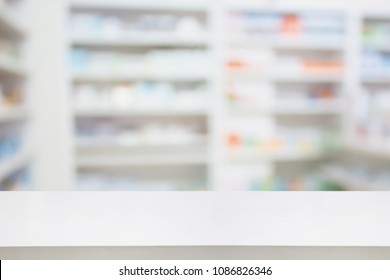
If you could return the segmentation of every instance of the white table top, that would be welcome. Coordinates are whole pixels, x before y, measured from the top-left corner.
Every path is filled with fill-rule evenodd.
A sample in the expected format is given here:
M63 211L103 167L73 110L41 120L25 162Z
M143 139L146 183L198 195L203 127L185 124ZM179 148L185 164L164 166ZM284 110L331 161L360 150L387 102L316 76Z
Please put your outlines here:
M0 194L0 247L15 246L98 246L217 245L301 246L390 246L390 226L388 215L390 208L390 193L362 193L356 192L334 193L316 192L294 193L212 192L167 192L163 193L141 192L10 192Z

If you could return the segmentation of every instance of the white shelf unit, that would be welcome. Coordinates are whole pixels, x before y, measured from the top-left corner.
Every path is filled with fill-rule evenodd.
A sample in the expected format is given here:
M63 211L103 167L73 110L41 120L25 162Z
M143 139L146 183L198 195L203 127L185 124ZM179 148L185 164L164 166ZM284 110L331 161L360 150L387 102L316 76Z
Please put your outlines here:
M194 189L206 189L212 176L210 170L211 163L208 154L212 131L209 125L212 117L207 100L212 93L212 76L213 62L209 59L205 67L199 68L194 60L190 64L182 63L169 52L176 52L179 57L181 52L192 52L200 57L203 52L206 58L211 52L210 32L211 26L210 11L203 5L189 5L177 2L174 6L161 1L147 2L129 2L69 1L68 19L71 26L75 21L87 23L91 16L102 25L94 30L87 28L81 29L70 26L69 51L80 50L88 53L101 52L122 54L124 59L130 59L120 70L116 67L108 67L102 71L100 66L70 71L70 84L73 116L75 129L74 151L75 155L75 176L77 189L90 189L83 182L94 181L95 176L108 183L102 189L110 190L119 184L127 190L160 190L179 190L187 188L187 185L195 185ZM126 85L127 94L139 99L130 101L124 97L111 107L112 99L98 106L83 106L75 101L76 88L81 85L115 87ZM119 133L128 126L130 130L120 134L113 132L110 136L88 135L78 135L85 121L86 131L96 122L105 122L109 125L122 127L117 129ZM169 101L150 106L144 91L151 90L168 91ZM179 91L195 99L197 94L206 100L197 100L198 106L189 105L185 100L175 99ZM146 27L148 19L153 18L162 21L163 27ZM200 135L193 135L177 126L193 127L200 130ZM178 66L174 68L167 64L167 59L163 56L171 57ZM164 139L164 134L177 133L176 140ZM111 20L111 31L104 31L106 22ZM165 60L160 63L154 63L153 59ZM186 30L179 30L180 22ZM166 132L157 126L165 126ZM150 92L157 98L159 93ZM195 179L200 183L194 183L190 181ZM187 175L180 177L180 172ZM196 29L202 26L202 31ZM193 36L187 36L190 31ZM174 173L178 170L179 175Z
M27 33L25 28L21 21L22 14L20 14L21 8L25 3L21 0L11 0L0 4L0 37L2 48L0 55L0 152L0 190L13 190L26 189L30 188L32 184L28 169L32 158L29 150L31 143L29 111L28 104L29 97L27 93L27 74L25 52L25 48Z
M72 84L85 83L118 83L148 81L163 81L169 83L193 83L207 80L210 85L210 109L141 109L124 110L101 108L74 108L73 115L76 124L84 119L135 119L170 118L174 119L193 118L204 118L208 126L208 141L201 147L209 147L205 151L205 156L183 155L182 165L204 163L208 174L206 185L217 190L224 189L224 177L229 173L231 162L262 162L273 165L274 162L306 163L312 161L316 162L325 158L323 154L317 151L304 151L300 153L282 152L278 154L256 153L247 156L245 152L239 152L232 157L225 149L226 133L223 127L229 117L242 116L260 116L275 119L282 117L311 117L316 118L341 117L340 104L320 103L314 106L268 107L254 110L235 110L229 113L224 106L226 81L228 76L216 62L216 67L210 67L210 73L202 72L194 73L161 71L157 72L155 68L130 70L125 73L118 71L78 71L71 74ZM208 16L210 36L199 36L195 38L178 39L171 35L151 34L123 34L118 38L98 33L87 35L81 33L70 35L69 48L77 48L107 50L171 48L204 48L212 50L212 61L221 61L225 60L224 54L228 49L239 48L258 50L268 48L276 52L288 52L338 54L342 57L346 46L338 42L322 44L315 40L274 40L270 42L258 41L229 40L224 33L229 23L225 19L230 10L219 4L201 3L194 5L183 5L175 1L158 2L153 1L142 3L138 1L131 3L115 2L70 1L70 11L91 11L95 13L119 10L136 11L155 10L186 13L203 11ZM93 139L75 140L76 159L76 170L87 169L95 161L106 167L115 165L113 161L118 160L116 167L144 165L149 166L163 165L164 160L167 165L178 165L179 163L175 157L165 157L161 160L156 161L148 158L144 161L138 158L124 159L118 154L118 150L127 151L139 149L154 151L163 149L162 145L151 148L147 145L136 143L129 144L118 139L97 140ZM341 97L344 89L344 75L322 75L295 73L262 73L245 71L230 71L235 80L268 82L278 87L288 84L310 86L321 84L329 84L334 85ZM266 12L271 10L266 7L256 9ZM105 151L101 157L96 155L98 150ZM279 13L288 13L292 10L278 10ZM184 146L193 147L197 145L179 145L181 151ZM168 145L171 152L173 145Z
M329 158L328 153L318 148L299 149L295 151L286 149L292 137L287 135L278 135L278 130L288 128L290 134L295 129L309 125L319 129L326 128L329 119L337 119L339 125L343 116L344 97L346 85L345 80L347 68L347 59L345 54L347 35L347 15L337 11L318 11L317 15L324 20L341 21L339 38L326 43L319 38L310 38L303 30L310 27L302 27L310 16L315 17L316 12L311 11L270 8L246 8L244 4L226 10L225 30L230 31L230 37L226 35L226 47L225 51L228 55L223 62L226 66L224 82L225 124L227 128L220 144L226 146L227 140L230 144L223 153L225 158L225 168L231 172L233 182L243 190L296 190L297 188L288 176L295 167L302 166L308 168ZM321 87L328 87L332 95L332 101L325 99L311 103L294 100L290 97L299 96L312 88ZM278 22L283 21L286 29L303 29L298 31L267 30L273 23L275 28ZM298 58L302 64L313 64L311 71L305 66L296 67ZM250 122L254 125L246 133L243 127ZM309 190L313 188L303 183L298 189ZM328 63L329 70L315 64ZM308 124L306 120L318 118L314 123ZM287 59L294 60L295 70L290 64ZM277 134L273 136L266 135L264 131ZM245 34L245 29L252 30L252 34ZM286 85L296 89L292 93ZM281 64L284 55L287 63ZM301 34L286 34L290 32L297 32ZM288 166L280 169L279 165ZM229 179L222 183L229 184ZM266 33L261 35L259 29ZM251 58L247 53L253 53Z
M236 167L246 166L254 174L242 173L247 177L257 174L267 177L278 178L281 165L310 168L327 162L329 156L315 149L304 149L296 153L284 150L279 153L248 152L244 150L226 151L226 129L231 121L237 118L266 119L275 126L282 120L295 121L315 119L317 128L326 128L329 119L338 119L337 123L346 130L345 126L351 116L347 96L354 98L360 91L359 86L382 87L390 86L387 76L362 76L354 73L359 66L360 54L357 48L360 36L353 33L360 28L355 11L340 3L340 10L332 11L332 4L308 10L308 5L301 9L287 8L294 5L279 3L274 5L242 3L231 4L206 1L189 4L178 1L99 1L73 0L68 3L68 23L72 22L69 17L73 12L101 14L144 14L151 11L155 14L186 15L201 14L202 22L207 18L207 34L189 37L179 37L175 35L149 32L115 35L117 31L104 31L91 34L70 33L67 44L69 50L75 49L143 53L159 49L168 50L210 50L210 66L206 71L193 71L192 67L177 67L180 71L169 69L158 71L158 67L129 68L125 71L115 70L95 71L100 65L81 71L69 71L69 96L73 97L75 85L140 84L144 82L180 85L209 84L207 108L175 105L162 108L135 107L129 108L86 107L70 105L75 128L85 121L100 121L116 123L147 123L153 120L185 121L206 124L207 131L199 141L157 144L147 138L146 143L132 137L90 137L71 139L74 155L74 175L90 174L95 170L103 174L110 174L102 181L111 182L111 177L120 176L134 170L146 183L139 181L139 186L149 185L147 175L169 173L178 168L184 169L176 172L190 176L207 177L201 189L226 190L227 175L236 174ZM300 16L306 12L339 15L344 18L345 26L342 42L295 38L279 38L274 40L250 38L246 40L230 40L226 31L232 30L227 17L231 11L248 11ZM274 53L276 57L287 54L294 54L298 57L308 55L338 58L344 65L345 72L327 75L297 71L285 72L243 69L227 71L225 65L227 53L239 49L260 53L265 50ZM261 108L227 107L226 85L233 81L244 83L258 83L271 85L280 99ZM280 102L291 94L285 89L291 87L301 91L305 88L314 88L320 85L329 85L340 99L333 102L321 102L305 105L286 102L282 106ZM386 45L374 45L369 48L377 52L389 52L390 48ZM361 15L361 19L367 18L387 21L387 15ZM363 150L362 143L352 138L352 143L356 150ZM171 181L182 185L186 178L177 178L172 174ZM145 151L155 154L157 158L139 156ZM381 155L380 149L375 152L366 152L373 157ZM15 73L23 77L23 69L16 69ZM175 152L183 155L181 159L177 159ZM281 145L276 140L268 145ZM117 24L113 19L110 29ZM94 181L91 175L87 181ZM238 189L248 190L247 186ZM350 183L345 189L352 188ZM289 124L282 128L289 129ZM123 155L134 155L128 158ZM236 182L234 177L230 182Z
M19 77L23 77L25 74L25 69L16 63L15 62L14 60L7 58L2 57L1 59L0 57L0 73L9 77L14 76Z
M356 23L354 28L356 47L350 49L355 61L355 75L352 79L354 84L351 106L348 110L348 133L345 143L346 158L341 159L344 164L329 174L330 181L335 182L346 190L364 191L377 190L381 191L389 190L389 181L386 177L388 166L390 148L388 144L389 138L386 131L389 124L390 108L386 100L390 100L390 72L386 62L386 57L390 58L390 33L386 31L390 26L390 13L362 11L356 14Z

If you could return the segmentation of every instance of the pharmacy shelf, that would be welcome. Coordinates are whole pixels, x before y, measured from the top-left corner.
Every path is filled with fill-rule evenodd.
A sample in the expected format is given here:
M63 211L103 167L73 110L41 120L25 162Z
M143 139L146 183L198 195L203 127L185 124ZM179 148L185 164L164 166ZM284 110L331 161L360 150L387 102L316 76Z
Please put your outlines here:
M30 154L27 152L20 152L20 153L9 159L0 162L0 182L7 178L7 177L20 170L26 165L27 165L30 159Z
M153 81L159 81L182 82L194 82L205 81L209 79L206 70L204 73L188 74L182 72L180 73L168 73L170 72L162 73L135 73L123 74L103 73L99 74L87 73L74 73L72 76L74 81L79 82L118 82L150 80Z
M23 38L25 35L25 28L10 15L3 9L0 9L0 31L3 35L4 34L13 38Z
M76 109L74 113L75 117L82 118L97 118L102 117L121 118L144 117L162 117L166 116L170 117L193 116L195 117L200 116L205 116L209 113L205 110L197 109L153 109L148 110L148 109L143 110L137 109L133 109L129 108L128 110L118 109L109 109L105 110L99 109L91 110L86 110Z
M5 123L19 121L26 119L28 115L27 110L24 108L12 108L14 109L9 109L5 111L0 112L0 124L3 123Z
M390 190L390 186L385 186L381 184L365 181L360 178L358 178L350 176L336 172L326 172L325 175L326 179L335 183L342 185L345 190L350 191L388 191Z
M280 74L267 76L267 75L261 72L257 72L249 70L228 70L228 74L233 78L242 79L252 79L269 81L277 83L341 83L344 81L342 76L338 75L337 76L331 75L294 75L286 73L285 75Z
M249 98L240 100L232 100L225 106L227 115L232 118L246 116L251 116L254 122L259 119L260 131L252 127L253 133L261 133L261 123L270 123L276 128L281 121L292 130L304 127L310 122L310 129L326 127L331 122L341 119L345 105L343 95L344 85L347 81L347 64L345 52L348 47L347 36L334 37L330 40L326 40L325 34L316 38L303 31L290 36L277 31L279 27L276 21L277 15L288 15L293 12L299 14L303 11L275 9L251 9L253 16L245 13L250 8L236 9L230 10L240 12L231 16L238 25L227 43L227 48L232 51L232 55L227 55L226 62L232 61L231 65L225 65L225 82L228 87L234 89L234 83L243 83L241 92L245 94L245 84L248 83L248 94L255 91L255 87L250 88L251 83L260 83L258 91L266 91L265 103L254 104ZM291 141L286 135L284 149L261 149L259 145L228 147L225 157L231 165L241 164L255 167L263 164L272 170L265 169L276 178L283 177L284 173L295 172L295 166L307 167L313 163L320 163L332 157L333 153L323 150L314 143L305 150L299 149L289 152L287 148ZM317 99L307 96L311 89L325 84L338 95L338 99L328 100L321 103ZM270 13L276 19L267 26L275 30L272 35L264 31L264 37L259 38L268 16L260 17L261 12ZM319 61L337 60L341 64L327 67L325 62L322 67L320 62L318 68L309 66L310 59ZM239 131L239 118L233 125ZM278 163L283 163L283 168L279 168ZM248 125L244 129L249 130L252 125ZM260 88L264 82L267 88ZM289 96L290 87L293 97ZM273 98L272 102L267 102L269 98ZM260 15L256 18L256 11ZM293 95L300 95L299 99ZM250 60L253 52L253 61ZM245 117L242 124L245 126ZM241 10L244 15L239 15ZM239 65L242 60L242 66Z
M11 59L3 57L0 56L0 75L2 74L8 76L12 76L23 77L26 73L25 69L19 64Z
M345 47L343 42L332 44L327 43L321 44L316 42L312 43L312 42L288 40L263 41L252 41L254 42L249 41L236 41L230 42L230 46L236 48L246 48L251 49L262 48L260 49L268 48L272 48L278 50L305 50L322 51L326 51L339 52L344 51Z
M205 21L207 30L203 33L186 38L173 33L160 34L146 31L141 35L137 34L125 34L120 37L98 37L93 34L81 34L76 32L69 34L67 47L111 51L132 50L136 53L140 50L145 49L149 50L162 48L183 49L191 48L198 49L211 49L212 39L210 33L208 3L204 2L184 3L180 1L161 1L157 0L145 1L107 1L69 0L70 13L113 13L127 11L130 18L133 14L146 13L156 13L172 14L181 17L192 15ZM200 166L203 170L209 163L208 147L209 135L198 141L196 136L192 143L164 143L157 139L160 143L150 144L119 136L113 139L106 139L77 138L72 140L75 152L75 178L85 173L87 169L105 169L110 170L132 168L165 167L175 168L185 166L191 168ZM100 84L112 82L117 83L140 82L193 83L212 84L214 76L213 69L205 67L191 66L190 60L188 66L180 61L176 65L174 61L162 69L155 69L156 65L143 65L136 68L140 71L120 69L103 69L81 68L71 69L69 82L74 85L83 82ZM75 105L73 109L73 119L76 123L88 118L111 118L115 121L125 120L147 122L160 118L166 118L170 121L180 123L184 117L198 122L198 118L207 125L209 115L213 113L208 109L208 101L204 107L196 106L192 107L177 105L172 102L169 107L151 108L115 108L109 107L98 109L92 109Z
M306 153L263 153L252 150L253 151L249 151L241 152L239 151L233 152L227 157L231 160L229 161L252 162L264 161L277 162L306 161L319 160L326 158L330 154L318 153L320 152Z
M71 38L72 45L80 47L103 47L107 48L142 47L204 47L208 45L208 41L206 37L197 39L192 38L184 39L177 38L177 36L159 36L161 37L147 36L140 37L136 36L127 38L103 38L83 37L81 38L76 36Z
M355 61L359 67L355 71L355 77L351 79L358 90L353 93L353 99L358 101L355 107L359 105L362 101L371 103L365 99L373 97L376 90L366 94L363 90L366 86L372 86L380 88L387 88L390 84L390 76L386 69L386 60L381 61L383 53L390 53L390 46L382 43L378 40L386 38L388 34L376 32L376 28L382 28L378 25L382 20L389 21L389 15L374 14L368 15L364 12L359 19L360 23L354 27L357 35L353 56ZM371 178L359 175L360 172L354 172L355 164L348 168L351 163L344 167L340 167L330 168L324 171L325 177L330 181L343 186L345 190L352 191L389 191L390 187L376 180L375 173L375 169L390 160L390 147L385 144L375 143L369 143L370 134L365 141L357 136L358 124L365 123L368 125L374 120L366 113L360 112L358 116L352 115L349 111L345 116L345 120L349 120L349 126L354 127L353 132L354 136L346 140L343 146L345 153L345 158L352 160L356 158L369 165L373 172ZM366 51L377 54L377 60L365 56ZM368 27L369 22L364 22L368 19L373 19L373 27ZM384 122L377 119L375 121L383 124ZM372 67L367 66L372 62ZM361 118L368 118L364 120ZM380 141L378 136L378 142Z
M381 20L388 21L390 16L388 11L377 11L371 12L373 11L367 11L369 12L364 12L364 14L362 15L364 19L373 20Z
M188 166L205 165L209 162L206 154L202 155L203 154L185 155L184 154L178 155L160 156L156 155L150 156L142 155L134 156L123 154L121 155L78 155L77 160L77 166L80 168L98 168L139 167L162 166Z
M133 1L113 0L109 1L95 0L71 0L70 5L73 9L94 10L98 9L101 10L154 10L179 11L189 11L204 12L205 8L209 2L204 0L198 1L191 3L175 0L176 1L166 1L166 2L157 0L151 1Z

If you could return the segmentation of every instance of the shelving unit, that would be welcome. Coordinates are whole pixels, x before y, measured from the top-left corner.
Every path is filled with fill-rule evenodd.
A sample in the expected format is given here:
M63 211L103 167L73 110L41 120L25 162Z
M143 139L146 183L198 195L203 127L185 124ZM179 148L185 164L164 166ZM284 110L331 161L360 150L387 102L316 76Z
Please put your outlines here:
M265 8L253 8L247 16L279 17L280 29L266 34L245 37L245 20L236 25L240 12L243 16L248 11L244 4L237 8L217 4L201 3L194 5L183 5L176 1L155 2L93 1L70 1L68 20L70 24L69 46L73 68L70 72L71 97L76 136L74 143L76 177L103 168L110 174L119 169L126 174L143 166L163 167L176 166L188 167L197 166L204 170L204 185L216 190L223 190L226 179L239 166L264 167L264 171L257 172L269 182L271 177L276 181L285 176L285 164L295 167L320 167L338 147L341 127L343 113L346 73L346 59L347 15L337 11L321 11L311 12ZM158 121L196 127L199 134L182 136L201 140L186 140L176 143L171 139L159 143L150 139L157 136L148 128L143 136L136 136L139 126ZM259 146L251 150L227 147L226 143L236 142L229 130L232 123L240 128L240 117L245 127L246 119L259 120L259 127L264 125L269 132L269 136L259 135ZM233 84L260 84L260 88L254 88L252 94L260 98L269 98L264 106L246 106L231 97L241 90ZM192 87L196 93L205 93L203 102L198 99L195 107L188 101L184 107L172 97L180 91L188 91ZM161 95L170 96L163 106L145 106L151 99L138 106L137 96L143 96L147 87L156 88L154 98L161 101ZM255 54L246 67L227 67L227 59L239 61L233 53L242 50ZM176 27L180 18L196 30L190 37L183 27ZM193 61L202 61L201 52L208 52L207 63L193 65ZM263 23L253 20L250 27L256 30ZM93 133L94 122L101 124L100 133ZM132 101L124 97L125 93L136 97ZM118 61L129 61L128 65L118 65ZM192 62L179 61L193 56ZM165 128L160 127L159 132L166 135ZM254 189L246 184L242 189ZM320 34L325 28L328 34ZM109 55L116 56L110 62ZM281 35L272 37L268 34ZM285 189L289 189L287 181ZM277 65L281 68L270 67Z
M246 111L240 110L231 110L232 114L239 115L262 115L267 114L272 115L305 115L309 116L322 115L327 115L342 114L341 110L339 106L327 106L326 104L322 106L312 106L311 108L307 107L291 106L280 107L282 106L266 109L254 110L254 109Z
M345 9L289 9L286 3L269 4L261 3L224 3L207 1L192 3L172 0L124 1L69 0L66 6L68 35L66 44L69 66L66 77L70 104L64 103L71 112L73 135L64 147L71 145L73 164L62 164L72 166L73 183L71 189L87 189L100 180L99 190L110 190L111 181L117 182L125 190L161 189L222 190L310 190L323 182L313 180L324 166L338 162L342 142L349 153L368 155L373 158L387 159L387 145L368 144L357 137L349 137L343 143L346 118L354 118L354 97L361 93L357 88L390 88L390 75L353 76L348 59L361 60L362 56L349 46L358 45L348 32L356 14ZM30 110L24 106L0 113L0 123L24 123L30 116ZM26 69L0 57L0 77L26 79ZM16 40L24 40L24 31L16 24L3 24L7 35ZM373 53L390 53L388 44L364 44L364 50ZM354 181L329 174L326 179L353 189ZM388 22L387 15L362 15L362 22ZM8 18L0 13L0 23ZM307 187L306 181L314 181Z
M388 163L389 156L388 133L390 108L388 104L390 89L389 79L390 75L386 61L389 52L390 36L388 29L390 25L390 16L383 13L372 13L363 11L357 15L356 38L356 74L353 80L355 90L352 95L351 106L347 111L349 123L349 129L347 138L344 144L345 155L340 159L342 164L333 166L327 176L330 181L337 184L345 190L360 191L380 191L389 190L390 181L388 177Z
M227 146L224 153L227 160L226 168L237 174L232 175L234 184L239 185L245 190L304 190L313 189L312 182L308 183L304 172L299 179L300 169L306 170L306 174L328 158L337 147L337 143L322 143L327 141L326 131L343 116L342 112L345 87L346 58L344 54L346 46L346 17L342 13L329 11L311 12L276 9L248 9L244 7L231 9L226 12L227 45L225 65L225 79L224 94L226 127L223 145ZM320 189L321 182L317 181L315 189ZM242 169L253 170L247 172Z
M27 189L31 185L31 181L28 175L28 167L31 161L30 144L30 124L28 104L27 103L28 99L26 87L27 75L24 58L24 49L26 41L26 32L21 20L21 14L23 1L15 0L1 2L0 7L0 97L0 190L10 190Z
M129 2L70 1L68 20L70 24L69 48L72 55L71 84L75 133L76 185L80 189L89 189L88 182L94 182L94 178L102 178L101 189L116 189L103 182L120 182L121 189L134 190L164 189L179 190L193 184L195 189L204 189L208 184L210 162L208 152L210 133L209 123L211 118L207 99L212 86L211 73L206 70L213 66L209 56L210 48L210 15L205 6L184 4L172 5L158 1L153 3ZM192 183L193 177L201 183ZM174 174L179 167L181 174ZM179 179L182 173L187 175Z

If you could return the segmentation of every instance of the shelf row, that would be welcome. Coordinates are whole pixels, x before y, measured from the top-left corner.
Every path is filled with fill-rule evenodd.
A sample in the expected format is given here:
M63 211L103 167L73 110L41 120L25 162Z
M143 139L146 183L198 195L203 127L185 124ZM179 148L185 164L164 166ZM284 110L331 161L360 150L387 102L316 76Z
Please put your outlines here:
M23 24L24 14L24 1L1 1L0 6L0 191L5 190L17 190L24 189L31 185L30 177L28 176L28 172L32 159L30 152L25 147L30 146L29 127L29 118L30 114L27 102L26 89L26 84L28 73L25 63L26 59L24 50L27 37L27 27Z
M140 36L132 36L128 38L102 38L99 36L85 35L87 36L74 36L70 38L70 44L76 47L83 47L81 48L89 47L98 48L104 47L109 48L132 47L136 48L141 47L176 47L174 48L183 47L181 48L190 47L206 47L210 44L210 40L206 37L197 39L191 38L178 38L175 36L159 35L150 37ZM289 39L281 40L270 42L245 42L241 41L228 43L229 46L240 48L253 49L259 49L270 48L278 50L306 50L329 51L343 51L346 47L342 44L319 44L308 41L308 42L300 40L296 41ZM388 50L388 47L375 47L384 51Z
M142 117L177 116L177 117L184 116L194 116L192 117L206 116L209 114L207 110L199 110L183 109L185 110L172 109L168 110L160 109L132 110L115 109L101 110L94 109L92 110L75 110L74 113L75 117L80 118L119 118ZM316 107L290 108L281 108L262 110L253 110L249 111L243 110L234 110L232 114L235 115L245 116L268 115L298 115L302 116L309 115L338 115L343 113L340 107L326 106L314 106ZM20 111L16 111L8 114L4 114L4 118L0 120L0 122L11 120L19 120L26 117L26 112L22 110Z
M9 159L5 161L0 161L0 185L1 187L1 182L16 172L22 170L31 160L31 153L27 151L20 151L19 153L13 156Z
M96 153L91 155L78 155L76 162L78 168L104 168L109 169L122 168L157 166L163 166L165 167L206 165L210 164L207 154L179 155L160 156L150 155L151 156L143 155L135 156L130 154L116 155L100 155ZM263 154L251 154L243 153L228 158L227 160L234 163L248 163L279 162L315 161L326 159L329 155L320 153L306 154ZM86 148L82 149L78 148L79 152ZM115 151L119 149L111 149Z
M76 139L74 143L77 176L82 177L86 174L99 174L100 170L115 169L130 173L141 166L204 166L208 171L203 170L201 177L214 182L214 170L223 168L215 164L222 162L226 165L225 172L234 174L242 166L258 168L253 170L254 178L264 173L274 178L274 185L281 185L278 178L289 178L286 174L313 162L308 168L309 172L338 152L341 144L343 118L354 108L354 103L347 104L345 97L349 71L347 47L348 39L347 17L344 13L323 11L311 12L237 8L225 11L224 18L226 24L223 36L223 59L219 60L213 52L215 32L210 11L201 5L192 7L162 4L112 2L108 3L72 1L70 5L68 45L71 63L69 74ZM379 68L387 63L387 55L375 56L367 56L368 65L376 65L375 75L364 73L364 63L356 80L368 86L386 85L390 83L387 74ZM385 42L377 41L375 33L371 31L374 44L367 44L363 49L368 52L377 51L386 53L389 49ZM171 137L172 128L148 127L157 122L178 123L184 127L195 127L193 132L175 128ZM240 129L247 127L248 121L244 121L229 131L233 123L243 117L255 120L250 134L240 133ZM218 160L211 157L216 142L224 151ZM206 143L184 142L191 138L204 137ZM108 184L117 174L110 174L101 180ZM170 140L181 137L185 140L179 143ZM214 104L214 98L218 98L219 105ZM214 124L215 118L221 123Z
M0 111L0 124L3 123L16 122L27 119L28 115L28 112L26 108L21 108L16 108L8 109Z
M24 77L26 74L26 70L24 66L20 65L20 63L19 62L12 59L1 56L0 57L0 75L5 75L6 77L13 76L20 77Z
M26 35L25 27L16 19L15 20L15 15L7 11L7 9L3 7L1 7L0 12L0 31L4 34L12 38L17 38L19 39L25 37Z

